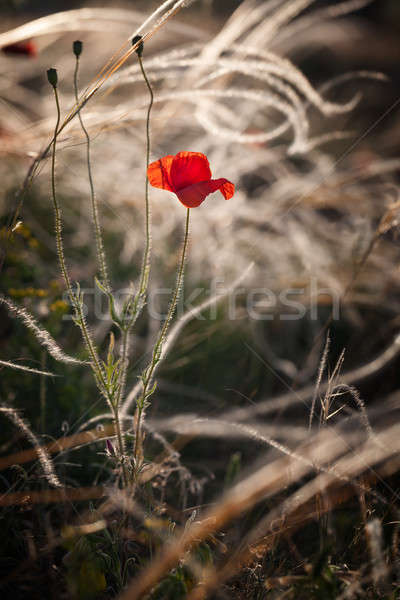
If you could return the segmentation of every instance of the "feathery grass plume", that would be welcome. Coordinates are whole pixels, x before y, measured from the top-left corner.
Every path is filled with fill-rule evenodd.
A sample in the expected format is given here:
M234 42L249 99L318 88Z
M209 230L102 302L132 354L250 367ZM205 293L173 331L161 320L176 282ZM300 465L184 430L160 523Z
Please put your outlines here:
M196 431L196 425L200 424L204 426L203 431L207 436L207 427L215 425L222 430L224 428L236 430L246 437L250 438L259 443L267 445L277 450L281 453L300 462L313 467L317 472L322 473L330 474L339 480L348 483L352 482L346 475L341 473L333 466L325 466L317 461L311 461L305 457L298 451L293 450L287 447L273 438L265 435L261 433L256 429L248 425L219 419L206 419L196 418L186 424L188 425L178 425L178 430L185 433L192 433ZM337 431L336 436L342 438L343 453L351 449L346 442L345 436L341 436ZM363 486L360 485L360 489L364 489Z
M329 495L335 490L335 481L330 478L326 468L321 473L279 504L277 508L270 511L245 537L242 541L240 550L227 564L227 568L223 567L223 573L218 572L218 579L210 582L206 589L211 590L233 575L232 562L239 568L253 559L254 544L261 540L264 552L268 549L272 550L275 544L275 540L279 533L279 522L283 531L290 529L294 531L304 524L308 519L314 520L316 516L315 511L315 498L322 488L326 490ZM385 504L385 499L377 492L367 488L354 481L355 477L365 471L368 478L368 472L374 482L378 473L372 468L384 458L391 457L391 450L384 450L382 446L390 440L394 440L398 427L392 427L390 431L386 431L379 441L382 450L375 457L368 442L355 453L350 452L337 462L335 466L335 476L339 474L339 482L344 475L350 484L345 489L341 485L338 490L337 501L343 503L343 492L347 490L347 496L351 497L357 488L370 493ZM299 513L302 507L307 507L312 501L311 511L307 520L303 514L299 519ZM392 465L392 469L396 470L396 466Z
M260 202L253 202L258 205L256 206L259 211L261 206L261 200L264 205L262 217L263 219L267 219L270 212L274 212L273 207L282 206L283 200L282 198L279 198L277 194L278 190L277 186L272 186L275 188L272 193L273 198L271 198L268 202L264 202L265 198L260 198ZM324 174L316 169L313 175L307 176L303 173L301 178L296 182L293 178L293 173L291 168L290 178L293 182L293 186L292 189L296 189L296 192L299 188L300 184L303 190L306 186L306 182L312 179L317 180L319 180ZM285 259L283 262L282 260L278 261L272 259L272 255L269 249L265 254L271 256L271 259L267 259L270 264L271 262L271 266L274 270L274 274L278 271L284 271L284 267L287 266L287 262L289 262L289 267L291 270L290 264L295 258L286 255L291 252L285 253ZM237 163L238 171L241 172L243 163L245 162L243 156L240 159L239 153L234 149L230 149L229 152L232 152L235 158L234 159L236 165ZM226 125L221 120L218 111L220 107L215 104L215 110L212 111L212 119L217 121L217 124L222 125ZM135 241L134 238L126 241L126 246L136 247L136 251L138 251L139 245L139 241ZM243 117L236 115L236 118L228 121L228 127L226 128L232 127L232 123L239 124L239 120ZM228 251L228 247L226 253L224 250L222 253L221 260L223 259L228 263L228 255L232 250L232 246ZM349 248L348 248L347 241L341 249L341 260L345 255L346 251L348 252ZM244 244L245 240L245 233L244 231L239 234L241 238L241 247L245 246L247 251L247 245ZM147 67L149 63L149 59L146 58L145 62L146 68L149 69L149 77L153 76L152 75L151 70L155 71L155 67L153 68ZM143 102L143 107L140 111L142 116L141 118L145 118L145 112L146 108L145 106L146 102ZM235 51L234 54L237 60L243 60L243 54L238 54ZM105 120L109 119L108 110L107 115L103 111L102 118L104 124ZM243 42L240 38L238 42L236 39L234 45L243 46ZM247 207L246 215L251 213L256 211L252 208ZM228 100L220 101L215 98L215 102L213 99L213 103L217 102L225 105ZM289 186L289 176L285 181L285 186L287 190ZM87 118L87 122L91 124L93 122L88 120L92 118L91 114L88 113ZM252 133L247 131L246 130L246 124L241 133L243 134ZM274 53L279 54L279 48L274 47ZM126 106L126 112L131 111L131 106ZM253 59L257 58L255 53L254 56L249 55L249 59ZM165 82L167 86L168 83L172 84L171 78ZM314 246L318 244L315 238L312 242ZM314 252L314 256L319 256L319 247L317 252ZM93 117L96 113L100 116L101 110L93 113ZM210 143L209 137L202 143ZM225 47L224 51L232 52L232 50ZM221 56L217 54L218 58L225 59L225 55ZM250 111L254 115L256 106ZM266 49L262 46L259 51L261 52ZM212 222L208 222L208 227L212 227ZM193 116L191 113L190 117L193 125ZM236 264L236 261L230 261L230 264ZM281 177L281 187L283 187L283 180ZM178 72L177 74L174 80L178 80ZM285 27L288 27L285 25L281 31L285 31ZM183 122L183 126L189 122L187 121ZM182 73L180 73L179 82L180 86L180 80ZM321 221L321 230L324 224ZM197 250L195 256L201 251ZM250 81L250 86L254 85L255 81L253 84ZM210 71L208 66L206 73ZM122 73L122 69L117 72ZM249 114L249 119L251 119L251 114ZM284 152L284 148L282 148L281 152ZM330 247L330 252L334 251ZM255 4L252 9L255 10ZM166 109L170 110L168 105ZM262 106L260 106L260 111L262 110ZM332 180L332 185L335 185L333 181ZM192 113L190 105L189 109ZM204 256L202 260L206 260ZM239 261L237 261L238 267L239 265ZM241 266L244 265L242 261ZM181 109L182 105L178 108ZM294 24L297 21L293 21ZM150 59L150 63L151 61L154 59ZM154 127L157 125L154 123ZM321 162L323 159L321 156ZM327 252L324 250L324 254ZM104 18L102 22L104 23ZM298 91L296 86L296 91ZM274 160L276 161L278 157ZM286 169L286 167L281 167ZM200 231L199 234L194 235L200 235ZM246 35L246 32L243 33ZM304 249L301 250L304 252ZM259 23L262 21L258 21ZM197 52L196 58L198 54ZM254 205L254 209L256 208ZM261 261L261 257L259 260ZM281 266L277 265L281 264ZM269 49L266 50L270 51ZM237 257L237 250L236 255ZM244 50L241 51L244 52ZM213 68L213 66L210 67ZM70 124L73 125L73 123ZM261 149L260 152L261 155ZM133 238L133 236L130 237Z
M180 83L182 67L189 74L202 66L203 74L206 69L210 71L208 75L196 80L193 86L196 90L220 77L239 73L265 83L273 90L279 92L279 96L259 90L250 96L245 95L248 88L243 90L244 98L260 105L270 102L277 111L283 112L287 119L276 131L253 135L246 135L232 128L232 118L229 123L229 128L223 127L211 116L217 107L216 103L204 102L203 97L208 95L213 96L213 90L202 90L203 94L198 92L191 98L187 93L177 90L176 98L187 98L192 102L196 102L196 117L199 123L206 131L223 136L227 139L249 143L270 141L284 134L291 126L295 130L295 141L289 150L290 153L305 152L308 147L306 143L308 128L308 119L305 112L305 108L298 94L303 94L307 102L316 107L325 115L339 114L352 110L358 101L358 97L342 105L325 101L299 70L287 60L269 52L238 45L233 51L229 50L233 56L218 57L209 64L203 62L200 46L190 46L189 51L191 55L197 48L197 57L183 57L184 52L171 52L161 57L146 62L146 68L162 82L164 68L166 81L172 79ZM137 80L133 75L136 71L130 66L109 81L108 86L120 85ZM230 87L217 97L227 100L233 97L240 97L241 89ZM156 102L162 102L174 99L174 95L160 94ZM246 61L242 57L243 53L251 55ZM314 140L314 145L318 142Z
M48 352L55 360L68 364L85 365L89 363L85 362L65 354L48 331L39 325L34 317L24 308L18 306L8 298L0 294L0 305L4 305L11 314L23 322L26 327L30 330L38 341Z
M57 476L52 462L46 450L41 446L39 441L31 429L29 425L18 413L15 409L5 405L4 403L0 403L0 412L10 420L11 420L18 430L22 432L25 437L32 443L37 453L38 459L44 472L44 474L49 483L55 487L63 487Z
M331 373L328 375L327 386L323 399L321 396L321 408L319 421L320 425L326 426L327 422L330 417L330 409L333 390L337 384L340 376L340 372L344 362L345 349L342 349L340 354Z
M319 27L327 21L329 22L338 17L341 17L365 7L372 3L375 0L344 0L346 1L318 10L316 10L307 15L300 17L279 31L274 43L279 46L291 46L294 39L298 40L306 32L316 25Z
M330 337L328 331L326 338L326 340L324 348L319 367L318 372L317 380L315 386L315 390L312 399L310 411L309 422L309 429L311 429L315 408L316 401L318 396L321 383L323 375L327 365L328 356L331 342Z

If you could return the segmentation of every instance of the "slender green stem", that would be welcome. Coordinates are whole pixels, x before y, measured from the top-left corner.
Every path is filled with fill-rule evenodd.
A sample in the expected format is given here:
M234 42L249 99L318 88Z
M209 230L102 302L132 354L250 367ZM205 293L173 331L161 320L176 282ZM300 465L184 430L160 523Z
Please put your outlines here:
M83 335L84 341L92 361L92 365L97 379L102 387L102 391L105 392L107 388L106 381L97 351L91 338L85 319L80 301L76 297L72 287L66 264L64 250L62 235L62 217L61 208L58 201L56 191L55 166L57 137L59 132L60 114L60 106L57 88L53 86L57 110L57 118L52 145L51 176L52 197L55 214L55 223L56 245L60 267L71 303L75 311L77 319Z
M139 304L143 299L147 290L149 277L152 245L151 222L151 208L149 198L149 181L147 176L147 172L150 161L151 146L150 127L151 112L154 101L154 94L150 83L145 71L142 59L139 53L138 58L141 71L150 95L150 99L147 112L146 121L146 164L145 187L145 204L146 222L145 226L146 234L146 242L141 271L139 285L139 290L134 299L130 313L132 323L136 317Z
M129 479L125 462L125 446L124 439L122 434L118 407L113 407L113 414L115 427L117 438L119 455L120 457L122 469L122 476L123 484L125 488L128 486Z
M61 114L58 93L56 87L53 87L57 111L57 117L53 140L52 148L51 171L51 180L52 196L55 213L55 228L57 253L60 267L70 298L74 300L75 296L72 287L66 265L63 245L62 232L62 220L61 209L57 199L56 190L55 170L56 150L57 137Z
M119 406L124 395L125 391L126 382L129 363L129 352L130 330L130 326L125 326L122 331L121 352L121 361L120 374L119 385L118 400L117 404Z
M78 118L83 132L86 138L86 158L92 208L92 213L95 233L97 256L98 264L101 278L101 282L107 292L111 293L111 289L109 280L101 226L97 201L95 193L91 162L91 142L89 134L84 124L80 109L78 111ZM123 486L127 488L128 482L128 476L125 461L125 443L122 433L119 415L119 402L112 403L113 415L117 439L119 456L121 461ZM76 55L76 60L74 74L74 87L75 99L77 106L79 106L78 85L79 61L79 55Z
M118 448L122 466L122 473L124 486L128 485L128 477L124 460L124 443L120 423L118 408L114 403L109 389L108 382L106 377L96 348L93 342L88 328L85 319L80 300L74 293L66 264L62 236L62 220L61 209L57 199L55 177L55 165L57 136L59 132L60 114L60 108L57 88L53 86L57 109L57 121L55 129L52 147L51 179L52 183L52 196L55 213L55 225L57 250L60 266L71 302L75 312L77 322L81 330L85 344L92 360L92 367L97 381L101 390L106 397L113 411L115 425L118 444Z
M149 199L149 183L147 175L147 172L150 160L151 145L150 134L150 123L151 111L153 106L154 98L153 90L146 74L140 54L138 54L138 58L141 71L150 95L150 99L147 112L146 123L146 165L145 188L146 221L146 245L144 255L140 282L139 287L139 294L144 295L147 289L150 267L150 261L152 244L151 225L151 209Z
M110 292L110 286L108 274L101 227L100 223L98 206L94 186L91 163L91 142L89 134L84 124L80 109L78 109L78 116L80 124L86 138L86 158L91 199L93 220L94 224L96 244L98 264L102 283L106 290ZM74 86L75 100L78 107L79 105L78 86L79 56L76 56L76 59L74 75Z
M136 426L136 430L134 450L134 457L137 460L141 445L141 434L143 413L145 409L146 400L149 394L149 387L152 382L153 372L160 357L162 345L175 312L176 306L183 283L184 269L189 236L189 231L190 209L187 208L184 239L181 257L175 287L166 318L161 329L152 353L152 359L149 365L145 370L143 378L143 391L137 405Z
M150 95L150 99L147 111L146 122L146 163L145 186L145 221L146 241L139 283L139 289L133 301L131 310L128 316L128 321L123 330L122 338L121 361L121 369L119 395L118 404L122 399L124 394L129 363L129 346L130 330L137 316L139 304L142 303L147 290L149 278L152 246L151 221L151 209L149 197L149 184L147 172L150 161L151 146L150 127L151 112L154 101L154 94L144 68L142 59L139 53L138 58L141 71Z

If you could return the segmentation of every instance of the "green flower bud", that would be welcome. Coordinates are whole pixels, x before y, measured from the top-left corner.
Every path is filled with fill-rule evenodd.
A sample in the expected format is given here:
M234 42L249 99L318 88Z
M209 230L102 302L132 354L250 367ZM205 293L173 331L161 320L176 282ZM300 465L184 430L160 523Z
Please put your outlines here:
M137 35L132 38L132 46L139 42L141 42L136 50L136 54L137 53L139 57L141 57L143 53L144 45L142 40L142 36L138 35Z
M57 86L58 81L57 70L53 68L51 68L47 70L47 75L48 81L53 88L56 88Z
M77 40L73 42L73 51L76 57L78 58L82 52L83 47L83 43L79 40Z

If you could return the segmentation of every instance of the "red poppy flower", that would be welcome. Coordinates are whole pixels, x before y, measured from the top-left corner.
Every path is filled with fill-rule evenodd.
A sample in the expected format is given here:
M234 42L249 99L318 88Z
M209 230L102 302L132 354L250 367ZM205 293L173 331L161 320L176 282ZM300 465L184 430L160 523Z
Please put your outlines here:
M181 152L174 156L170 155L164 157L150 164L148 168L147 174L150 184L155 187L170 191L175 193L182 204L188 208L198 207L210 193L220 190L225 199L229 199L233 196L235 189L234 184L224 178L215 179L211 179L212 175L207 157L203 153L185 151Z
M36 44L32 41L23 41L4 46L0 49L6 54L14 54L25 55L31 57L36 57L38 52Z

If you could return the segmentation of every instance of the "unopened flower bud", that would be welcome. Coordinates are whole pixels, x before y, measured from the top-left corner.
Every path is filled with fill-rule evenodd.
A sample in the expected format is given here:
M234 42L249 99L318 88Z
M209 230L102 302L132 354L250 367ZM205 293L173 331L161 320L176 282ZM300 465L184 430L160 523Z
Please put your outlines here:
M47 75L48 81L53 88L55 88L57 87L58 79L57 70L53 68L51 68L47 70Z
M78 58L82 52L83 47L83 43L79 40L77 40L73 42L73 51L76 57Z
M141 57L143 53L144 45L142 40L142 36L138 35L137 35L132 38L132 46L133 46L139 42L140 42L136 50L136 54L137 53L139 57Z

